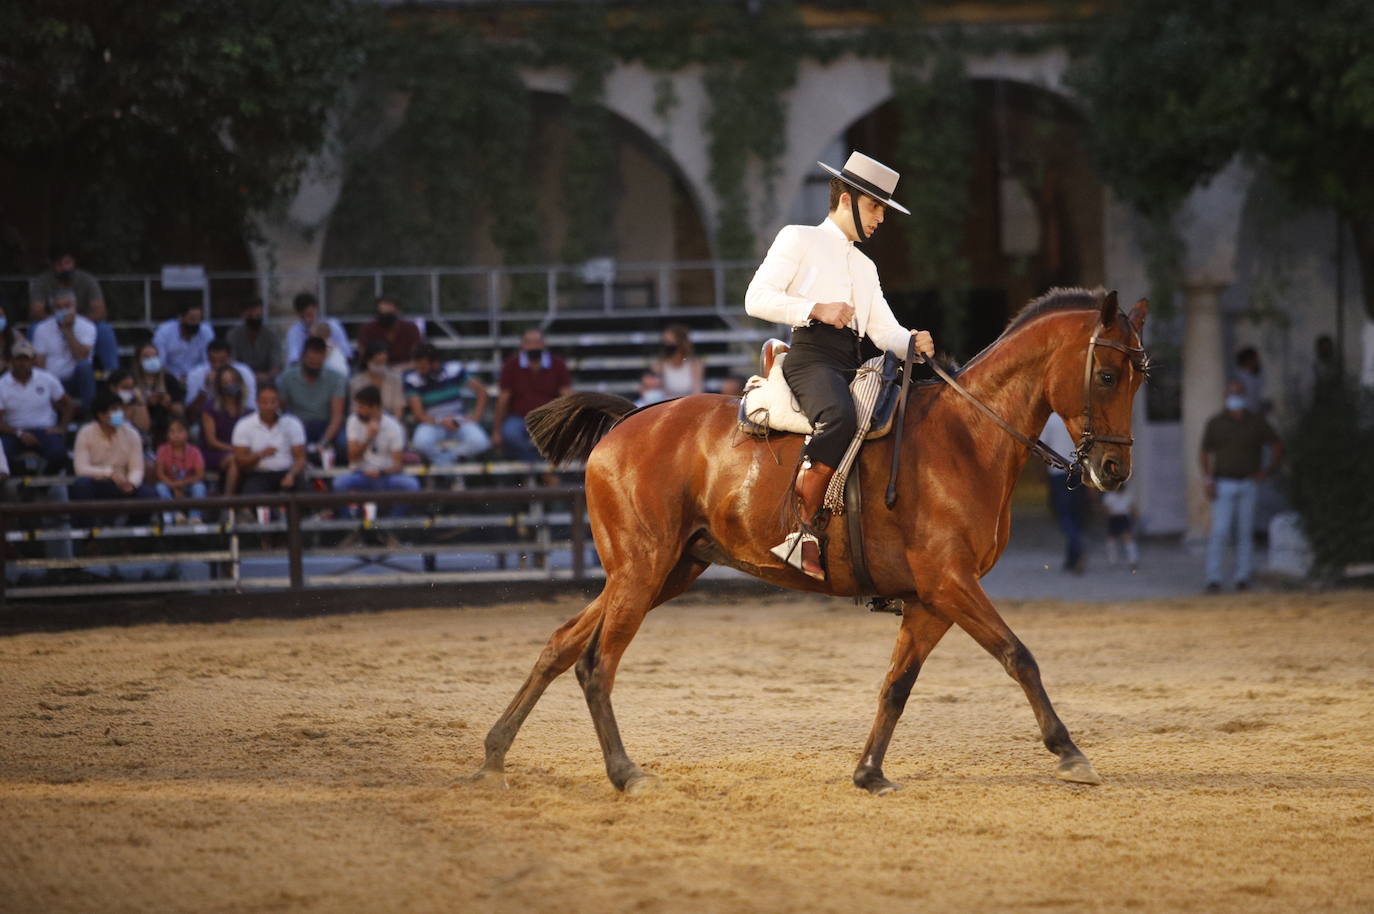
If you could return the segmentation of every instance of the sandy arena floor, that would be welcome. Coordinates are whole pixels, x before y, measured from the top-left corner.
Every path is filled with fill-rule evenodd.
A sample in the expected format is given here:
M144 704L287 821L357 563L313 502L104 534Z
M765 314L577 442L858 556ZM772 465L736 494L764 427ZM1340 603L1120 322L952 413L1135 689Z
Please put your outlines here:
M1004 910L1277 911L1374 909L1374 594L1349 592L1105 605L1003 604L1004 615L1036 654L1058 710L1107 783L1094 789L1057 783L1021 691L963 633L951 632L923 670L885 766L907 789L880 800L854 790L848 779L870 724L897 621L837 601L769 599L738 607L691 597L651 614L622 667L614 699L630 754L665 780L660 791L628 799L610 788L582 696L571 673L552 685L510 753L510 790L485 789L462 778L479 766L484 732L515 691L548 634L577 603L21 635L0 640L0 911L645 912Z

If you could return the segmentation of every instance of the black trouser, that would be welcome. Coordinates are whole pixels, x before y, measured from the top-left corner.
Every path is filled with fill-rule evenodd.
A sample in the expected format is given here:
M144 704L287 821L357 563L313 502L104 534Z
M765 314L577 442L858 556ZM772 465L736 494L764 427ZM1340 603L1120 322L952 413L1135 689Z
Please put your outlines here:
M792 346L783 364L783 374L814 429L813 436L804 453L812 462L833 468L837 467L857 431L857 423L852 395L849 387L861 362L882 353L868 338L860 340L853 331L814 322L793 331Z

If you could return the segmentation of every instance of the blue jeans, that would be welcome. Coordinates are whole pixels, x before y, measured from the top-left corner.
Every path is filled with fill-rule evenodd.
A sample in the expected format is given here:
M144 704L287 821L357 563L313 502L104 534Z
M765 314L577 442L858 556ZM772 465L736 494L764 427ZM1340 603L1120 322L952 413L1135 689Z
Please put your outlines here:
M420 491L419 478L405 474L387 474L371 477L360 471L353 471L334 478L334 488L336 492L349 491L372 492L403 491ZM408 514L408 506L403 504L392 505L390 516L399 517Z
M203 481L194 483L183 487L186 498L204 498L207 494L207 486ZM158 482L155 486L158 497L164 500L175 501L171 487L165 483ZM198 509L188 513L192 518L199 519L202 514Z
M63 381L64 390L81 404L82 413L91 408L96 392L96 384L93 364L88 360L77 363L71 375Z
M97 335L93 350L93 358L96 366L108 375L119 369L120 362L118 344L114 330L109 322L100 322L95 324Z
M531 440L525 425L524 416L506 416L501 425L502 439L502 448L508 459L542 463L543 459Z
M416 426L412 438L412 448L424 457L429 464L443 466L451 465L459 461L476 457L490 448L490 438L480 425L471 421L462 421L455 430L449 430L438 424L424 423Z
M31 448L22 442L17 435L0 435L0 443L10 466L12 475L24 475L23 465L19 460L21 453L35 453L41 456L45 463L42 471L48 473L60 472L68 464L68 455L62 435L49 432L45 429L20 429L33 435L37 440L37 445Z
M1234 579L1239 582L1249 582L1252 571L1254 516L1259 484L1253 479L1228 479L1218 478L1215 482L1216 494L1211 507L1211 524L1206 559L1206 581L1219 584L1223 581L1223 564L1226 551L1234 531L1235 541L1235 560Z

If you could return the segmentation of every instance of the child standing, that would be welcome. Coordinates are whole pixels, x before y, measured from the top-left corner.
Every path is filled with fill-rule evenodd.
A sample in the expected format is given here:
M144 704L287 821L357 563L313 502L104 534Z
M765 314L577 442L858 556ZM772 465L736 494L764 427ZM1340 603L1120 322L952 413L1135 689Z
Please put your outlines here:
M160 497L167 500L186 498L202 498L206 496L205 465L202 453L196 446L188 443L188 432L184 421L179 418L170 418L166 428L166 441L156 451L156 488ZM190 512L190 518L198 523L202 517L199 510ZM170 515L164 514L164 522L169 522Z
M1139 554L1133 531L1137 514L1134 493L1124 484L1115 491L1103 492L1102 503L1107 512L1107 555L1109 564L1116 564L1122 552L1132 572L1136 571L1139 563Z

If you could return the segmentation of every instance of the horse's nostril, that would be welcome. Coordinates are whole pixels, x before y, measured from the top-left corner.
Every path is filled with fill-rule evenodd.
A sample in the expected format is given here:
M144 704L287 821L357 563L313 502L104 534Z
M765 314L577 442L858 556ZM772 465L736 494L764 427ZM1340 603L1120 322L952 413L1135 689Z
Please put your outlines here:
M1113 478L1119 478L1122 474L1120 468L1120 464L1115 460L1107 459L1103 464L1104 473Z

